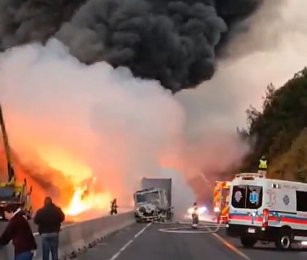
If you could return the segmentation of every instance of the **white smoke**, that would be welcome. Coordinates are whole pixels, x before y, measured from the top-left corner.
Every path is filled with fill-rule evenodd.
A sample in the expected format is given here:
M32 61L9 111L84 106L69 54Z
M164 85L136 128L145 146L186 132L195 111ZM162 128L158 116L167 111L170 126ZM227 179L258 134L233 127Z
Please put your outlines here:
M23 152L23 158L27 157L27 150L33 150L49 162L54 159L80 161L88 167L78 167L77 172L66 172L74 178L79 180L89 177L93 171L100 181L104 189L114 194L118 193L122 197L132 195L132 191L137 188L137 181L142 175L151 176L159 170L160 158L167 148L174 146L180 134L184 118L181 108L169 92L165 90L155 81L135 79L127 69L121 68L114 70L107 64L102 62L88 67L79 63L76 59L69 55L64 46L55 40L51 40L45 48L36 44L15 48L1 56L0 82L1 86L1 101L7 112L11 138L14 147ZM60 162L52 165L65 172L66 169Z
M205 129L197 130L192 139L185 137L184 129L191 123L185 120L188 116L179 102L156 81L143 80L133 77L129 70L124 68L114 69L106 63L102 62L89 66L83 65L70 55L62 44L55 40L50 40L45 47L35 44L14 48L4 53L0 59L1 102L6 112L12 145L19 153L23 161L35 160L33 154L38 155L51 166L61 171L71 178L76 184L92 175L96 176L102 191L106 191L117 197L121 204L128 204L132 197L133 192L139 188L139 182L142 177L154 177L160 175L161 170L166 167L175 168L185 175L194 171L199 174L201 169L208 167L212 168L213 172L224 169L240 159L241 153L228 154L220 145L222 141L236 150L240 150L239 141L229 135L225 137L223 132L213 132L214 126L209 126ZM178 184L182 192L189 191L187 185ZM222 163L216 160L217 155L227 157ZM174 199L179 206L176 195Z

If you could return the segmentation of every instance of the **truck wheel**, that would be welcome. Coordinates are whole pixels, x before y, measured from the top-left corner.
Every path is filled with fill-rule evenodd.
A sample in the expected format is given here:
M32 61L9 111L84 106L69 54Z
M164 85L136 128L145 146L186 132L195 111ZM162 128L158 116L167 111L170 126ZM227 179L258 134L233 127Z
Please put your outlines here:
M257 243L257 239L249 236L241 236L240 239L242 246L246 248L251 248Z
M275 242L276 248L283 250L286 250L291 248L292 240L293 242L292 234L291 230L282 230L278 235Z

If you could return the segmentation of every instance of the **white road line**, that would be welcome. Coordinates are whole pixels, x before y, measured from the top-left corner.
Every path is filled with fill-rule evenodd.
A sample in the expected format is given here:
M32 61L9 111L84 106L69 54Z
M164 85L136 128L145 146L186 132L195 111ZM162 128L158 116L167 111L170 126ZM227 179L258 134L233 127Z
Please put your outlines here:
M243 259L250 260L251 258L245 254L236 247L227 241L219 235L217 233L213 232L210 234L212 235L227 248L234 253L242 257ZM212 231L213 230L209 227L207 227L207 229Z
M120 252L124 251L133 241L134 240L130 240L125 246L120 249Z
M133 237L136 238L146 230L152 223L150 223L148 224Z
M232 244L228 242L220 236L218 234L214 233L211 234L216 238L226 247L230 250L243 258L247 260L248 260L252 259L246 255L241 251L233 245Z
M141 230L136 234L134 236L134 239L133 239L129 240L119 251L112 256L109 260L113 260L117 259L124 250L126 250L126 249L130 244L134 242L134 240L135 239L145 231L152 223L147 224L142 230Z
M114 260L115 259L119 256L121 252L120 251L118 252L114 255L113 256L110 260Z

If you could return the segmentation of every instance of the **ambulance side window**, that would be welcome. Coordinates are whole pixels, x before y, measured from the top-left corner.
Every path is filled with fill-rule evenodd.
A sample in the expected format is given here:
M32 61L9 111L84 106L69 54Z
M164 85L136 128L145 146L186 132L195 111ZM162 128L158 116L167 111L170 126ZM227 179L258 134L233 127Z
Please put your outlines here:
M261 207L262 203L263 192L263 188L261 186L247 185L235 185L234 187L233 185L233 190L231 202L232 206L236 208L257 209Z
M247 199L248 197L246 204L247 204L246 207L252 209L256 209L260 207L261 207L262 203L262 187L258 186L254 186L250 185L247 189Z
M300 191L296 191L297 201L296 199L297 203L297 211L306 212L307 212L307 192Z
M246 194L246 186L242 185L243 186L233 186L233 191L232 202L231 202L233 207L238 208L245 208Z

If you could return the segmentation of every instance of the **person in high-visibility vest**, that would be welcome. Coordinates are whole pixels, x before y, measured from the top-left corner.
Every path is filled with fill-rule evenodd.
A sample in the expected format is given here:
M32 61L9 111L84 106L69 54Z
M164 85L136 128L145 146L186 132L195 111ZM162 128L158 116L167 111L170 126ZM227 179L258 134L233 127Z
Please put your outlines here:
M260 173L264 175L264 177L266 176L268 165L267 161L265 156L262 156L260 160L259 159L258 173Z
M192 228L197 228L199 221L199 216L198 207L196 202L195 201L193 205L192 218Z

